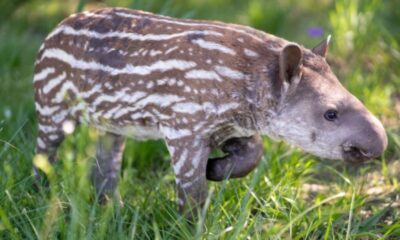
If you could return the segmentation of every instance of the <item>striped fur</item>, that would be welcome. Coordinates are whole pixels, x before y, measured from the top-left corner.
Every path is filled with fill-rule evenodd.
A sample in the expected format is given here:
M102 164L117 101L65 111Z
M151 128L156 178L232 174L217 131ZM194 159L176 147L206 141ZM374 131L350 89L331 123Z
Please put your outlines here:
M205 197L206 165L210 149L218 147L229 138L252 136L260 130L260 117L264 123L277 104L278 93L274 93L272 80L277 73L267 69L276 69L279 50L289 42L279 38L247 27L216 22L189 20L180 20L127 9L113 8L75 14L60 23L53 32L49 34L39 51L35 66L34 86L39 128L36 152L46 154L54 160L55 151L68 129L72 129L70 123L83 122L109 133L108 138L114 138L115 148L123 152L123 144L119 136L123 135L143 139L165 139L170 152L178 186L179 203L182 208L187 202L201 203ZM108 152L101 148L98 152L110 156L112 164L120 164L121 154ZM97 156L101 160L104 168L104 156ZM115 180L109 178L115 189ZM113 165L112 170L121 168ZM256 148L262 149L260 142ZM99 178L95 177L97 185Z
M131 117L140 112L163 112L170 115L170 119L153 114L151 125L181 127L175 124L183 116L191 120L189 125L206 118L225 118L229 124L237 114L251 115L251 111L243 105L236 104L249 98L243 93L235 99L231 98L233 92L247 88L253 71L257 71L257 65L275 57L274 50L284 45L287 41L244 27L212 22L205 22L189 20L178 20L142 12L122 9L104 9L89 13L75 14L61 23L46 39L39 53L35 71L34 83L39 121L53 122L56 114L67 109L75 112L75 116L65 116L59 122L68 118L76 119L84 110L90 115L88 121L101 121L93 117L95 113L109 121L109 124L118 126L139 124L144 119ZM209 103L232 106L221 110ZM76 110L82 101L87 109ZM187 111L179 106L194 107ZM255 129L256 126L240 126L249 129ZM196 54L192 58L189 54L189 49ZM161 133L161 137L169 138L167 133ZM226 123L222 122L213 127L217 128ZM171 112L180 113L174 116ZM238 39L245 39L241 43Z
M35 64L33 83L35 91L35 103L38 119L37 153L47 155L51 162L56 159L56 151L66 134L71 134L78 122L89 124L106 133L99 137L92 179L101 200L111 196L119 198L117 187L125 136L141 139L164 139L170 152L178 190L178 202L181 212L204 204L207 194L207 179L218 181L228 178L243 177L256 167L262 156L263 145L259 133L286 141L320 157L361 161L379 156L387 147L387 136L381 123L352 95L341 85L325 60L329 38L311 50L277 37L243 26L207 21L176 19L139 11L116 8L108 8L89 12L75 14L64 20L49 34L40 48ZM220 158L208 159L212 148L220 148L226 155ZM335 119L326 118L325 113L336 111Z

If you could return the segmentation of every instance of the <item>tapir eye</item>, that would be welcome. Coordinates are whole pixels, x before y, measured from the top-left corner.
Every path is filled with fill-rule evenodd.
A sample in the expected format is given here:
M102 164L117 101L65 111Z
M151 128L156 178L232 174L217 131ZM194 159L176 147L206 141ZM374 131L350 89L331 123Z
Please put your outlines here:
M336 110L330 110L326 111L324 115L325 119L329 121L333 121L337 119L338 118L338 114Z

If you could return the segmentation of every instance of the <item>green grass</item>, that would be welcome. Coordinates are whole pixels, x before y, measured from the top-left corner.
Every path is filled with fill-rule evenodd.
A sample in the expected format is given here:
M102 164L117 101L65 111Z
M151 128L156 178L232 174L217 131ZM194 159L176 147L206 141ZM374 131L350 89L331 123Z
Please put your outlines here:
M35 54L47 32L66 15L82 7L94 7L96 2L89 1L70 1L62 6L59 1L19 1L0 10L7 11L8 20L0 22L0 239L221 239L400 239L400 65L399 28L400 14L396 4L382 1L319 1L317 6L314 1L270 1L252 0L247 2L234 0L176 1L129 1L107 0L108 5L140 8L175 16L216 19L251 25L311 47L320 39L310 38L305 32L308 27L318 25L334 36L328 60L343 83L383 121L389 134L389 147L384 157L378 161L356 166L348 165L343 162L321 160L286 145L265 139L265 155L258 168L246 178L208 184L210 192L205 211L197 224L191 226L176 212L174 178L166 149L162 142L142 142L128 141L119 186L125 206L121 208L118 204L98 205L88 177L93 159L96 134L94 130L83 126L67 138L59 152L60 160L49 171L50 187L38 190L33 187L32 166L36 129L32 85L32 73Z

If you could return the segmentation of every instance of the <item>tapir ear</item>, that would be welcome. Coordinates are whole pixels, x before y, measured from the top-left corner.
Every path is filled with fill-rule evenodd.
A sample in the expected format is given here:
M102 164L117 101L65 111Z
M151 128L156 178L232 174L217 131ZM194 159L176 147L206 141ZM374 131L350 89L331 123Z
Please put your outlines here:
M331 38L331 35L329 35L326 39L321 42L315 47L312 50L312 52L325 58L327 54L328 49Z
M295 77L300 77L301 72L300 71L302 63L302 52L299 46L294 44L290 44L286 46L285 46L281 52L280 55L280 77L282 81L291 84Z

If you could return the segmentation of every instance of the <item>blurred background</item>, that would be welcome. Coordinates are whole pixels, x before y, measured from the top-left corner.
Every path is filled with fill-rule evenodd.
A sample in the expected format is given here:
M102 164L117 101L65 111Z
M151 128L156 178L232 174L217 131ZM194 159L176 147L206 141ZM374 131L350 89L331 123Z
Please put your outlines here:
M259 201L269 208L262 208L261 227L257 228L261 235L267 234L295 234L300 237L313 236L318 239L328 236L347 236L351 233L361 237L400 236L400 229L400 192L399 187L400 169L400 3L395 0L301 0L102 0L0 0L0 213L0 237L21 237L49 236L45 234L66 235L70 229L73 237L94 236L79 227L84 220L74 220L75 212L53 210L52 203L59 201L89 215L88 199L79 195L81 190L90 187L80 179L87 173L75 170L94 154L90 129L80 129L76 135L68 137L60 152L64 161L61 167L72 180L67 182L61 173L56 183L57 191L38 196L30 189L31 161L34 155L36 127L32 85L33 65L38 48L45 37L62 19L75 12L110 6L140 9L173 17L217 20L247 25L301 44L308 48L312 48L328 35L332 34L332 42L327 58L337 76L350 91L365 103L368 108L382 120L388 132L390 142L388 150L383 158L376 162L356 167L324 161L305 154L282 143L275 143L265 140L266 156L258 171L263 176L255 188L251 176L241 184L253 186L256 196L270 196ZM161 142L149 142L141 143L129 141L124 157L124 169L122 174L121 189L130 207L118 216L124 216L130 221L136 216L136 221L144 224L139 231L145 239L153 239L169 222L156 217L152 220L142 216L158 207L159 202L146 202L142 195L150 194L146 190L168 185L168 190L162 190L157 197L174 198L172 173L165 148ZM233 215L218 216L226 222L209 222L211 230L229 237L248 236L250 227L234 217L242 216L237 211L242 208L231 203L233 208L226 207ZM302 213L340 190L346 192L344 199L332 205L329 213L310 210L309 217ZM227 196L235 196L235 190L241 200L248 189L240 190L239 181L227 186ZM116 223L116 214L108 218L103 215L103 226L116 224L114 233L125 234L125 229ZM58 230L48 229L37 216L53 216ZM233 235L225 231L229 225L242 224L240 230ZM293 222L290 214L298 215L307 226ZM289 224L295 227L286 233L281 232ZM61 228L65 220L69 219L69 227ZM279 214L269 212L277 205ZM215 209L221 209L220 205L214 204ZM143 187L134 184L139 181ZM280 188L272 188L278 184Z

